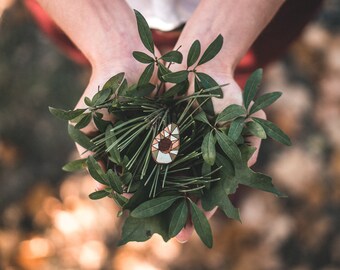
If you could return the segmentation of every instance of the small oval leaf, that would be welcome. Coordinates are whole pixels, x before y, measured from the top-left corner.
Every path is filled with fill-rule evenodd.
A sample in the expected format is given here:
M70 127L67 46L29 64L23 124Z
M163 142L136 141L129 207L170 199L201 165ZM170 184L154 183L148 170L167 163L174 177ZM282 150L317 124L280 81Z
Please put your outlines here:
M137 21L137 24L139 35L143 44L147 50L149 50L153 55L154 53L154 43L152 38L152 34L147 22L140 12L139 12L136 10L134 10Z
M161 77L165 80L163 81L174 83L179 83L185 81L188 77L188 73L190 73L186 70L182 70L182 71L175 72L166 74Z
M201 148L203 158L206 163L212 166L213 165L214 165L216 157L216 147L215 149L216 140L213 133L212 132L208 132L210 133L206 134L203 140Z
M201 45L199 41L200 40L195 40L193 44L191 46L189 50L188 56L187 59L187 67L189 67L191 66L197 61L201 51Z
M154 59L150 56L143 52L138 51L134 51L132 54L135 59L140 62L143 63L147 64L155 62L154 61Z
M203 54L197 65L201 65L209 61L215 57L218 54L222 47L223 43L223 37L222 35L218 35L218 36L208 47Z
M161 57L161 59L167 62L172 62L180 64L182 63L183 57L182 53L181 53L178 51L171 51L167 53Z

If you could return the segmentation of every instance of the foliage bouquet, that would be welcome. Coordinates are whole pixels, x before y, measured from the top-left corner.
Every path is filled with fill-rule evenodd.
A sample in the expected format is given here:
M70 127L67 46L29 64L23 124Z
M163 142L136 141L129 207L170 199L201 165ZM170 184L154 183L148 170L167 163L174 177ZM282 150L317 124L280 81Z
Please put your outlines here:
M130 241L146 241L155 233L160 234L165 241L177 235L190 219L197 233L206 246L212 247L213 241L211 229L202 209L197 206L199 199L204 210L212 210L217 205L225 215L233 219L240 219L238 209L234 207L228 196L235 193L239 184L282 195L273 185L270 177L251 170L246 163L256 149L247 144L247 137L256 136L264 140L268 136L286 145L290 144L289 138L271 122L252 116L258 111L270 105L280 97L281 93L275 92L263 95L255 99L262 75L262 70L256 70L247 81L243 95L243 105L232 104L216 115L211 98L219 98L223 96L222 88L228 85L220 85L208 74L196 71L197 67L213 59L219 52L223 44L223 38L220 34L201 54L201 46L199 40L193 41L187 56L187 69L175 72L171 71L171 65L183 62L183 56L178 49L156 58L151 32L144 18L139 12L135 11L140 39L149 53L137 51L133 52L133 57L146 66L137 84L128 85L124 73L115 74L92 98L85 97L86 108L67 111L50 107L51 113L57 117L71 122L68 129L70 135L73 140L94 154L85 159L73 161L64 166L65 171L72 171L86 167L93 178L105 187L88 195L92 199L111 197L121 209L119 215L126 211L128 215L123 226L120 244L124 244ZM93 121L98 129L98 134L90 138L80 130ZM188 96L189 81L187 76L193 72L195 92ZM103 108L114 117L114 122L103 120ZM157 73L159 83L155 85L150 83L153 73ZM163 91L165 82L173 85L167 92ZM105 171L98 163L105 164Z

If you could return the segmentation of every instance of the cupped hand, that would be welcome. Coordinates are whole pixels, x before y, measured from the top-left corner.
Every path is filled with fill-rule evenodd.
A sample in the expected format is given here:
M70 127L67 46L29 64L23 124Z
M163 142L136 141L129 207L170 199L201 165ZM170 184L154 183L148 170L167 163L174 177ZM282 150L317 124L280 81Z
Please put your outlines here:
M202 72L207 74L213 78L219 85L228 84L222 88L223 94L223 98L212 98L212 102L214 106L214 110L216 114L220 113L225 108L232 104L242 105L243 102L242 97L242 91L237 82L234 80L233 73L230 68L224 64L224 60L218 57L196 68L197 72ZM256 147L256 150L248 162L249 167L255 164L256 162L261 142L261 139L254 136L246 138L246 142L250 145ZM179 242L183 243L189 240L193 232L194 228L191 220L189 220L185 226L176 237ZM189 95L194 93L194 74L190 72L189 77L190 86L187 94ZM213 216L217 209L216 207L210 211L204 211L205 216L209 219ZM185 64L174 66L173 72L186 69ZM266 117L265 113L262 110L255 113L254 116L265 119ZM182 52L185 57L188 53L189 46L183 46ZM200 200L196 204L203 210ZM178 41L177 48L180 44L181 40ZM186 59L182 62L186 64ZM167 88L171 87L169 84ZM205 48L202 48L203 51Z

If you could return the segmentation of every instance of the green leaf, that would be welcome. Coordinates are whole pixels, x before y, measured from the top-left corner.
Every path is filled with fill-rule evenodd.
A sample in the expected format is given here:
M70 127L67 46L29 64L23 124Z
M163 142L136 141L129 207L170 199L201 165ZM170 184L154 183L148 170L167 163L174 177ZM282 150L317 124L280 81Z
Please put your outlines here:
M244 107L236 104L232 104L227 107L217 116L215 124L221 122L227 122L232 120L238 117L246 114L246 111Z
M189 85L189 81L188 80L184 80L183 82L177 84L172 87L162 95L162 96L166 98L171 97L178 95L182 95L186 93L188 89Z
M84 169L86 166L86 159L79 159L77 160L76 160L69 162L62 167L62 170L69 172L73 172L75 171Z
M147 50L149 50L153 55L154 53L154 43L152 38L152 34L147 22L140 12L139 12L136 10L134 10L137 21L137 24L139 35L143 44Z
M171 73L171 71L161 63L159 61L158 63L158 69L157 73L158 79L162 81L162 82L166 82L165 81L163 78L164 75Z
M138 86L142 86L147 84L149 83L154 71L154 63L152 63L148 65L143 72L140 77L138 82Z
M171 238L177 235L185 225L188 218L188 207L185 199L179 203L174 212L172 215L169 226L169 237Z
M213 132L210 132L206 134L203 140L201 148L203 158L206 163L212 166L213 164L214 166L216 155L216 147L215 149L216 140L214 135Z
M138 51L134 51L132 54L134 58L138 61L142 63L149 64L149 63L153 63L154 61L153 57L152 57L148 55L143 52Z
M102 119L103 115L97 112L96 112L94 116L93 117L93 118L95 125L101 133L105 133L105 131L108 125L112 124L110 123L112 122L108 121Z
M197 115L195 115L194 119L196 120L207 124L210 125L210 123L204 111L199 112Z
M75 126L76 129L81 129L87 126L91 121L92 117L92 113L85 113L84 115L83 113L83 117L80 120Z
M211 189L206 191L206 192L202 198L202 206L204 210L209 211L213 209L214 207L218 206L225 214L227 216L230 218L240 221L240 217L238 208L235 208L230 200L228 196L229 194L225 190L223 186L222 181L219 181L213 185Z
M117 94L120 95L125 95L128 88L128 84L126 79L124 79L121 84L117 90Z
M164 211L170 207L177 199L182 198L179 196L162 196L164 197L160 197L153 199L152 199L141 204L131 212L131 216L134 217L139 218L143 218L153 216Z
M241 162L241 154L239 149L233 140L230 138L224 133L218 130L217 130L216 134L216 138L218 143L225 154L231 159L235 166L238 166Z
M121 72L111 77L104 85L102 89L111 89L111 93L110 95L114 94L117 90L124 80L125 73L123 72Z
M182 70L182 71L175 72L166 74L161 77L165 80L163 81L174 83L180 83L188 79L188 74L190 73L186 70Z
M93 105L92 100L90 98L86 97L84 98L84 102L87 106L92 107Z
M90 174L95 180L104 185L108 185L106 180L104 179L106 178L105 174L102 169L99 165L97 161L95 160L93 156L88 156L87 161L88 170Z
M122 229L122 237L118 244L121 245L125 244L131 241L143 242L151 238L154 233L160 234L163 238L164 242L169 240L168 233L168 224L165 218L161 215L151 217L147 218L135 218L130 216L126 219Z
M267 138L266 133L262 126L256 122L252 121L250 121L246 123L247 132L252 135L257 137L261 139L265 139Z
M90 150L94 148L95 146L93 142L83 133L72 125L68 125L68 132L73 141L77 143L86 149Z
M200 81L201 84L204 89L209 89L214 87L218 87L219 85L214 79L207 74L199 72L196 72L196 75ZM220 97L218 98L223 98L223 93L221 88L220 87L216 89L210 92L210 93L214 94L218 94Z
M202 210L199 209L197 205L190 200L191 208L192 221L195 229L197 233L202 241L207 247L212 248L213 242L212 232L210 226L210 225L207 219L203 213Z
M187 67L189 67L191 66L197 61L201 51L201 45L199 41L200 40L195 40L193 44L191 46L189 50L188 56L187 59Z
M124 206L128 201L128 199L121 195L115 192L113 192L112 195L112 197L118 206L123 207L124 207Z
M150 83L148 83L143 85L137 86L137 88L133 96L137 97L141 97L148 96L152 93L156 86Z
M122 183L119 176L115 174L112 170L113 169L109 169L106 174L107 177L106 178L108 179L110 187L115 191L120 194L124 193L123 192Z
M120 164L121 162L121 156L117 146L111 147L110 146L116 141L116 139L115 135L113 131L111 131L112 127L113 126L109 125L106 130L105 133L105 138L106 148L111 148L111 150L109 152L109 159L113 162L117 164Z
M71 120L77 117L82 114L82 113L86 111L86 109L84 109L68 110L68 111L51 107L49 107L49 110L51 114L58 118L62 120Z
M131 182L132 178L133 178L131 173L129 172L125 172L124 175L122 175L120 179L124 185L126 185Z
M274 124L271 122L270 121L254 117L252 117L253 120L262 126L268 136L277 141L288 146L292 145L291 144L290 138L279 128Z
M97 106L101 105L107 101L111 95L112 95L113 91L111 88L107 88L99 91L93 96L92 101L93 106Z
M249 146L245 144L244 144L240 146L240 150L242 158L246 163L252 156L256 150L256 147L252 146Z
M160 58L166 62L172 62L180 64L182 63L183 57L182 53L181 53L178 51L171 51L167 53Z
M90 194L89 193L89 198L93 200L97 200L108 196L110 194L107 191L103 190L98 190L100 191L96 191Z
M249 116L250 115L270 105L276 101L282 94L281 92L271 92L273 93L268 93L261 96L257 99L256 99L249 112Z
M238 117L240 118L236 118L231 124L228 132L228 136L235 142L240 136L242 132L244 125L245 118L243 117Z
M263 70L261 69L257 69L257 70L253 72L247 81L245 87L243 94L243 100L245 108L248 109L250 103L254 98L259 87L262 79Z
M223 37L222 35L218 35L218 36L208 47L203 54L197 65L201 65L209 61L215 57L218 54L222 47L223 43Z

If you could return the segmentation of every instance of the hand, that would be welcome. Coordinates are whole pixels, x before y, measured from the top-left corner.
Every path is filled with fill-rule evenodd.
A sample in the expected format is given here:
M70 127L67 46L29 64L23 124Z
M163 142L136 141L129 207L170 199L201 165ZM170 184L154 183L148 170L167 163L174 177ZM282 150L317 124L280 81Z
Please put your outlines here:
M220 113L223 109L232 104L242 105L242 91L237 83L234 79L231 70L225 65L223 60L217 55L216 59L214 59L207 63L197 67L196 71L206 73L212 77L219 85L228 84L222 88L223 94L223 99L212 98L215 114ZM188 241L192 234L194 229L190 219L185 226L176 237L177 240L182 243ZM254 136L247 138L247 142L252 146L256 147L256 150L248 162L249 167L255 164L260 146L261 142L259 138ZM189 95L194 93L194 74L190 73L189 77L190 85L188 92ZM204 211L205 216L209 219L213 216L217 209L216 207L210 211ZM266 114L262 110L255 113L254 116L261 118L266 119ZM174 71L186 69L186 65L180 65L174 66ZM190 46L183 46L181 52L185 55L189 54L187 53ZM180 39L175 47L177 47L182 44ZM198 207L202 208L201 202L198 200ZM183 63L186 63L185 58ZM202 48L203 51L206 48Z

